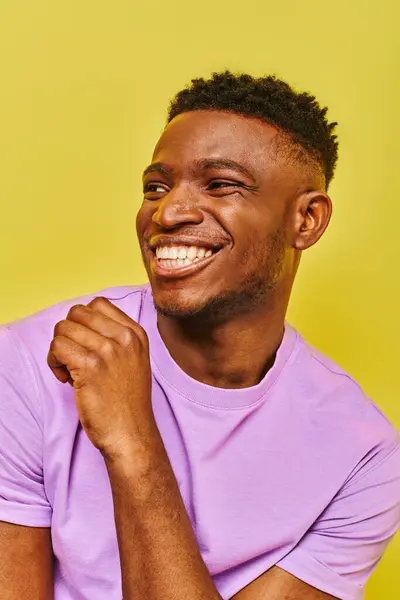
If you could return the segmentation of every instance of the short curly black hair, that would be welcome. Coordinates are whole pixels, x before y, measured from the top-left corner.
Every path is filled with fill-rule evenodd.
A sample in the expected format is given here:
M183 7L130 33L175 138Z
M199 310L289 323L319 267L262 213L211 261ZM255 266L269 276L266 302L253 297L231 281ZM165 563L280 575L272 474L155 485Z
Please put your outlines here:
M295 145L304 149L308 157L318 163L324 175L327 188L333 176L338 156L338 146L337 137L334 133L337 123L329 123L326 117L327 107L321 108L315 97L306 92L298 93L284 81L273 75L256 78L248 74L235 74L228 70L219 73L213 72L211 79L196 78L184 89L176 94L170 103L168 110L167 125L176 116L185 112L199 110L210 110L227 111L246 116L258 118L283 131Z

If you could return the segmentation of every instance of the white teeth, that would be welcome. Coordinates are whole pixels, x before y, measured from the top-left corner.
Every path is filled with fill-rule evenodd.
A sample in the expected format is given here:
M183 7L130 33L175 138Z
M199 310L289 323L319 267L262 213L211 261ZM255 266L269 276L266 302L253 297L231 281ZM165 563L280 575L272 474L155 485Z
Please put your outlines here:
M192 260L190 260L187 256L184 260L179 258L175 259L163 258L159 259L163 267L167 269L171 269L179 268L181 267L190 265L202 259L197 256Z
M206 258L210 257L213 253L212 249L207 249L194 246L167 246L156 248L156 255L158 259L169 260L186 260L188 259L192 262L198 259Z
M197 255L197 249L195 246L191 246L187 251L187 257L188 259L193 260Z

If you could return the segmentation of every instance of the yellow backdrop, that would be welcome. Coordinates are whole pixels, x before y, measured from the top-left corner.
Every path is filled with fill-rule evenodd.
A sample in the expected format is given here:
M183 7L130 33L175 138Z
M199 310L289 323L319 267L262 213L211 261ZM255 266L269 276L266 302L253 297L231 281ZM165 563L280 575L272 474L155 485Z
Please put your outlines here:
M194 76L204 76L226 67L259 75L274 72L302 90L309 90L330 107L330 118L339 121L340 155L337 175L330 191L334 202L334 217L324 239L304 256L290 308L289 319L314 344L354 375L396 426L400 425L398 357L400 291L398 261L400 250L400 202L397 197L400 126L399 46L400 4L397 0L337 0L328 4L319 0L255 1L202 0L196 3L185 1L83 0L0 0L0 54L2 58L0 106L1 223L0 252L1 281L0 322L9 321L66 298L118 284L145 282L133 221L141 200L140 174L163 127L168 99ZM399 596L400 539L398 535L368 583L366 600L396 600Z

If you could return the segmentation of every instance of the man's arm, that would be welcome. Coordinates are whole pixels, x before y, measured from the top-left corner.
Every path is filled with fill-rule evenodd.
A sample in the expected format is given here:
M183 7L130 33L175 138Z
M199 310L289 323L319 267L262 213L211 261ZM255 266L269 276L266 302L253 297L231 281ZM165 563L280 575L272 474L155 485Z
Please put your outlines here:
M0 522L0 595L2 600L53 600L54 596L52 550L50 528L27 527Z
M180 597L192 600L222 600L204 563L171 466L160 438L155 434L151 448L140 455L140 461L137 453L130 462L124 458L106 462L113 494L115 516L121 563L123 596L124 600L143 598L147 600L175 600ZM276 566L268 571L234 596L234 600L335 600L335 598L316 589Z
M97 297L87 305L74 305L65 319L56 324L47 359L48 365L59 380L73 384L75 401L81 423L90 441L103 455L108 472L112 491L121 565L123 600L142 598L149 600L175 600L182 597L192 600L222 600L203 561L171 466L152 409L152 382L149 343L145 330L106 298ZM298 593L298 584L293 576L286 597L272 595L267 588L265 600L288 600L296 588L297 600L329 600L329 597L308 586Z
M232 600L338 600L337 597L323 592L309 585L285 571L277 566L272 567L238 593L233 596Z

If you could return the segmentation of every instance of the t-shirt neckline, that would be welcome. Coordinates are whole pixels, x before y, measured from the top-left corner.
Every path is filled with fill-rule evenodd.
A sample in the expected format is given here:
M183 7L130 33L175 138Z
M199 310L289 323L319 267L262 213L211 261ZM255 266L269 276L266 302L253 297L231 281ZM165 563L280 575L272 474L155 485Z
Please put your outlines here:
M257 385L246 388L227 389L215 387L196 380L188 375L173 359L163 341L159 332L157 322L157 313L153 301L150 284L146 284L144 292L141 320L149 338L151 363L154 376L176 392L190 401L216 409L234 409L243 408L256 404L265 397L277 381L294 350L298 336L296 331L286 320L284 324L284 333L282 341L277 351L275 361L272 367Z

